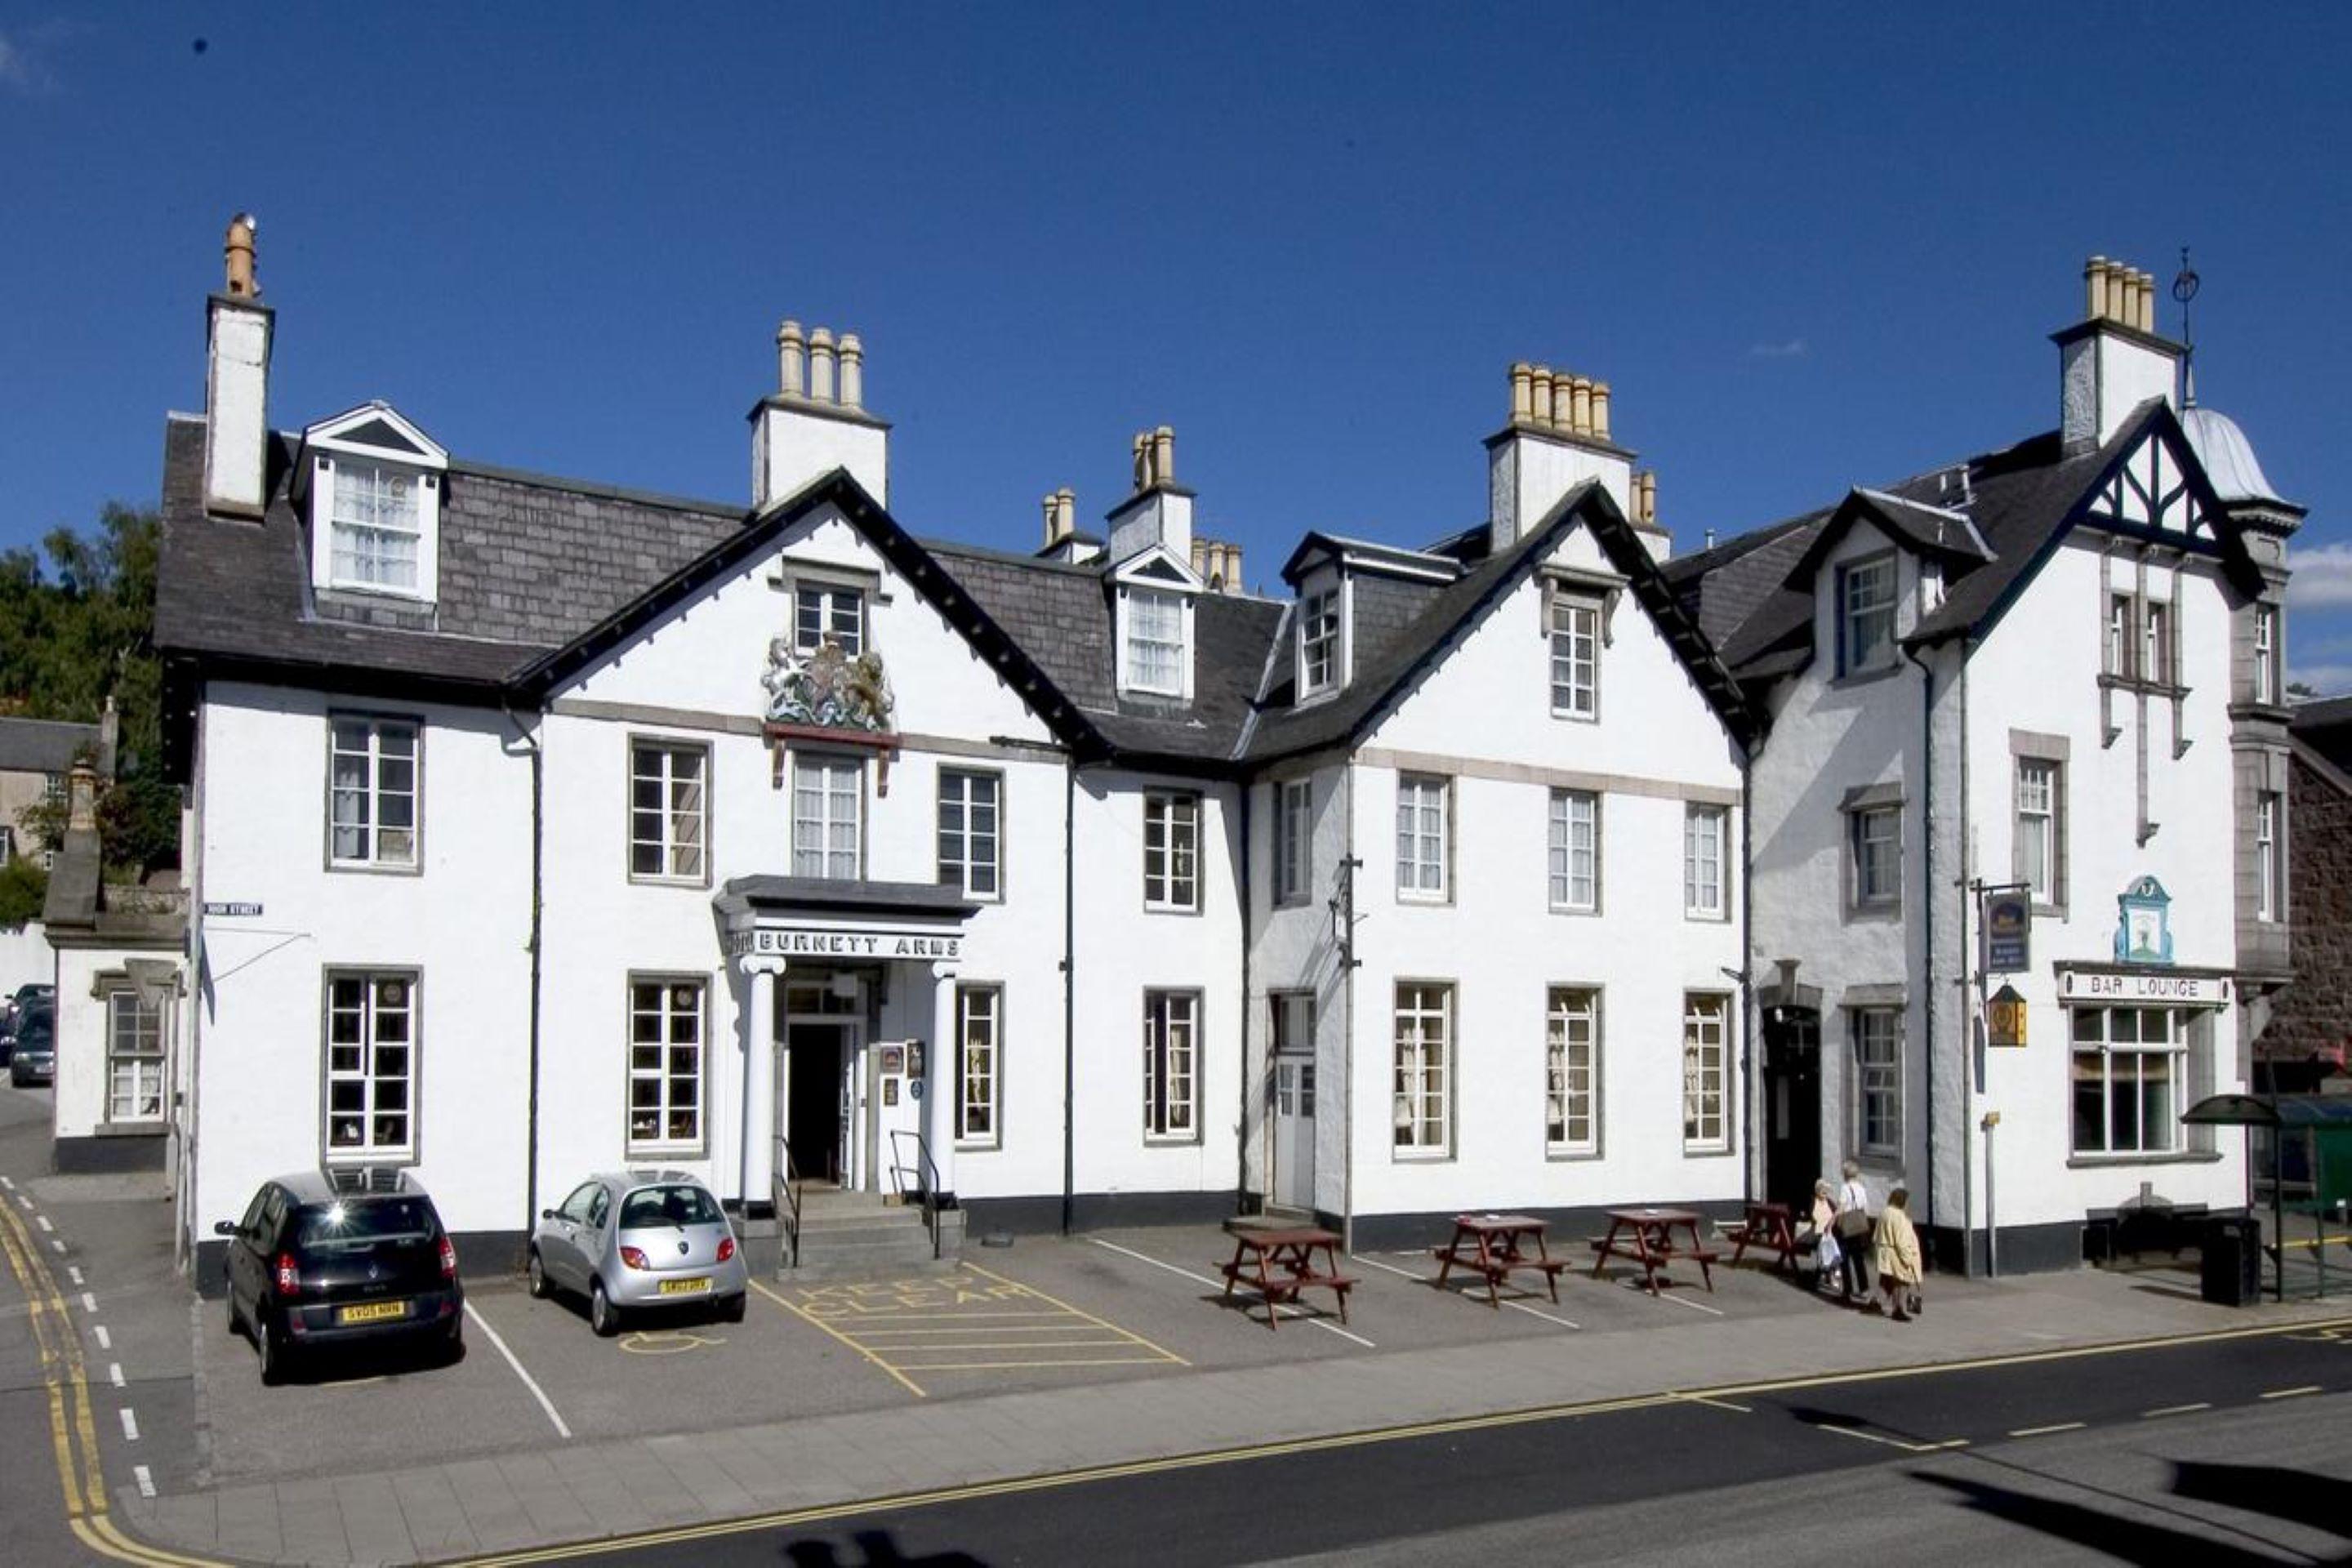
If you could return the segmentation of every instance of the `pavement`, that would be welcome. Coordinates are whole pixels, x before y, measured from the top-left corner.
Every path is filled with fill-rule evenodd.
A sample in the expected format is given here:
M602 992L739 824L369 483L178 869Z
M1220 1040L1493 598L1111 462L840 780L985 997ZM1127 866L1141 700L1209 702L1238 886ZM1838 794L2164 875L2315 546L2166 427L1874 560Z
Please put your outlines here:
M895 1279L812 1285L764 1280L743 1325L667 1319L596 1341L571 1303L531 1301L509 1281L469 1280L468 1353L457 1364L370 1364L261 1389L247 1345L173 1275L155 1179L40 1175L30 1118L0 1102L0 1189L51 1321L70 1323L77 1343L47 1367L63 1384L58 1459L87 1489L67 1521L82 1549L122 1561L377 1563L463 1560L1130 1467L1337 1437L1670 1394L1692 1398L1895 1367L2017 1363L2062 1352L2344 1319L2352 1300L2221 1309L2197 1300L2192 1276L2079 1270L1997 1280L1930 1279L1924 1316L1908 1324L1853 1312L1763 1268L1717 1269L1713 1292L1690 1280L1659 1296L1579 1269L1503 1305L1434 1285L1427 1254L1359 1255L1348 1323L1318 1311L1286 1312L1276 1329L1257 1303L1222 1300L1214 1268L1231 1247L1213 1227L1138 1229L971 1250L961 1268ZM0 1287L0 1365L13 1366L10 1333L26 1310Z

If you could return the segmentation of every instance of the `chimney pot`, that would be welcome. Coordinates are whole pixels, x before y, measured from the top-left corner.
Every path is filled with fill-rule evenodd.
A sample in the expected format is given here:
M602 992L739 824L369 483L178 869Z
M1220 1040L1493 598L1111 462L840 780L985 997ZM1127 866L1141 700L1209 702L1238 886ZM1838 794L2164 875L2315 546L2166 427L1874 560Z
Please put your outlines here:
M862 342L856 333L845 332L839 341L839 401L845 408L862 409Z
M1210 543L1202 535L1195 534L1191 542L1190 561L1194 574L1206 581L1210 575L1211 570L1208 558Z
M1075 493L1069 487L1062 487L1055 493L1059 534L1066 538L1075 533Z
M1058 495L1049 491L1043 499L1042 504L1044 529L1044 542L1048 548L1057 542L1060 537Z
M2154 332L2154 295L2155 280L2151 273L2143 271L2138 276L2137 326L2143 331Z
M827 328L818 327L811 333L809 343L810 374L809 395L813 401L828 404L835 403L836 396L836 350L833 335Z
M1226 548L1226 592L1234 594L1242 594L1243 549L1236 543L1227 543Z
M1611 389L1606 382L1594 381L1591 390L1591 411L1592 433L1602 440L1611 440Z
M2109 264L2104 256L2095 255L2086 261L2084 271L2087 298L2085 320L2097 320L2105 313L2106 289L2105 277Z
M247 299L257 296L258 291L255 270L257 220L249 214L240 213L232 219L227 227L225 243L226 279L224 291L232 298Z
M2107 292L2105 314L2107 319L2121 323L2127 323L2129 311L2130 269L2121 265L2114 265L2106 272Z
M1554 378L1550 366L1536 365L1529 368L1530 421L1538 426L1549 426L1552 423Z
M1516 424L1528 423L1533 417L1532 391L1533 367L1528 362L1516 362L1508 369L1511 397L1511 423Z
M785 319L780 325L776 338L779 358L779 389L782 395L794 398L805 396L806 376L806 338L801 323L795 319Z
M1569 421L1571 428L1578 434L1590 434L1591 429L1591 399L1592 384L1590 378L1580 375L1574 377L1570 384L1570 406Z
M96 770L85 763L76 763L68 772L68 831L93 831L97 828L96 805L98 777Z
M1173 468L1173 447L1174 434L1171 426L1163 425L1157 427L1152 437L1152 468L1154 482L1160 484L1172 484L1175 478Z
M1654 524L1656 521L1656 480L1655 470L1644 470L1640 478L1641 490L1641 521Z

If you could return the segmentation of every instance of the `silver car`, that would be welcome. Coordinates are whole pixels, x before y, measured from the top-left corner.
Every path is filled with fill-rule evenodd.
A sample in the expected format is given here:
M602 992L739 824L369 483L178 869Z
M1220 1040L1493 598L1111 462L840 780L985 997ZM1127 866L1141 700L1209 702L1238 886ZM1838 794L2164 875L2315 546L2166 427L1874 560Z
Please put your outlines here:
M601 1337L616 1333L624 1310L710 1304L723 1321L741 1321L750 1281L740 1247L723 1209L706 1186L687 1173L636 1171L595 1175L573 1190L558 1206L543 1210L533 1232L528 1260L529 1294L543 1299L560 1288L587 1297L591 1326Z

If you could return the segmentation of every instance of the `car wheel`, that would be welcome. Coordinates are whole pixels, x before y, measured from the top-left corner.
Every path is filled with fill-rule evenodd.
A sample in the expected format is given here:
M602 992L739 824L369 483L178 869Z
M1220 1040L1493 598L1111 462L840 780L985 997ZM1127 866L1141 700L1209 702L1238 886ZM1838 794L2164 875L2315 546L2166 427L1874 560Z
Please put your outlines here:
M740 1323L745 1320L748 1293L740 1293L719 1302L717 1314L719 1321L729 1323Z
M530 1297L535 1300L544 1300L550 1295L551 1289L541 1256L534 1247L529 1253L527 1263L527 1290Z
M240 1336L244 1331L244 1323L237 1306L233 1286L226 1293L227 1331L232 1338Z
M277 1386L284 1382L289 1370L290 1349L282 1342L278 1334L266 1321L257 1320L254 1330L258 1362L260 1381L267 1386Z
M604 1283L600 1280L593 1284L590 1303L590 1322L593 1331L600 1337L610 1337L617 1331L619 1325L619 1312L611 1303Z

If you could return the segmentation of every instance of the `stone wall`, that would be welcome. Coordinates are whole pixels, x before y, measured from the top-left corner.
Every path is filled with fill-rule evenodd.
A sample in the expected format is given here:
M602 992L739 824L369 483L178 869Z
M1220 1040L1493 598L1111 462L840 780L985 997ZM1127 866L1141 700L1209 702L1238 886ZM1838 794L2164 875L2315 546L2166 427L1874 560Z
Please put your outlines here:
M2294 981L2282 996L2257 1046L2258 1055L2273 1062L2304 1062L2322 1049L2341 1049L2352 1041L2352 792L2344 789L2341 777L2325 774L2299 752L2293 759L2289 790L2289 916L2292 927Z

